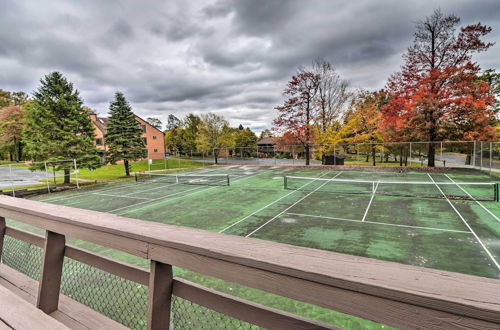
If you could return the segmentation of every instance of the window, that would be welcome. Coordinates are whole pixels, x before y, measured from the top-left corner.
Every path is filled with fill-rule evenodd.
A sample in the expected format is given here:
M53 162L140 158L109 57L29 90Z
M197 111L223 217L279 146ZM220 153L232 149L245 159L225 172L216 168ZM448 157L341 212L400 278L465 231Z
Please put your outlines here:
M158 150L156 149L154 149L154 152L158 152Z
M155 136L153 136L153 140L156 140L158 138Z
M97 146L102 146L103 144L103 139L101 138L96 138L95 142Z
M143 137L142 140L145 146L146 144L147 146L147 138Z
M141 125L142 132L145 133L146 131L146 126L145 125Z

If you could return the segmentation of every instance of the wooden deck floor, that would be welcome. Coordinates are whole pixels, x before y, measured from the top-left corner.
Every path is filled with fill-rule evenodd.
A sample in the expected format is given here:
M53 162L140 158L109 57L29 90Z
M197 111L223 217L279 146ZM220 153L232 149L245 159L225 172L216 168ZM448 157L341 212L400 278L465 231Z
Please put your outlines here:
M49 315L57 321L53 323L61 325L61 329L67 327L73 329L128 329L120 324L61 294L59 304L59 309ZM13 293L22 300L34 306L37 298L38 282L18 272L3 264L0 264L0 289L6 289ZM7 329L47 329L46 325L40 323L37 328L29 327L25 324L21 322L14 324L0 321L0 330ZM24 309L22 303L19 308ZM27 313L29 308L25 308Z

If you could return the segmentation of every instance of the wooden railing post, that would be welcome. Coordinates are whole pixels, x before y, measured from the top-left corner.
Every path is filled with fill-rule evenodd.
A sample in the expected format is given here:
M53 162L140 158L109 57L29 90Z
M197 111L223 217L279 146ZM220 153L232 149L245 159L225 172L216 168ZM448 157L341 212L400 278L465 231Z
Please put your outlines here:
M59 296L60 292L60 287L65 249L65 236L51 231L47 231L45 245L43 260L40 277L37 303L37 307L46 313L49 314L58 309Z
M6 223L5 218L1 217L0 218L0 262L2 261L3 251L4 240L5 236L6 228Z
M169 329L170 325L171 295L172 296L173 281L172 266L157 261L151 260L150 276L149 281L148 315L147 321L149 330Z

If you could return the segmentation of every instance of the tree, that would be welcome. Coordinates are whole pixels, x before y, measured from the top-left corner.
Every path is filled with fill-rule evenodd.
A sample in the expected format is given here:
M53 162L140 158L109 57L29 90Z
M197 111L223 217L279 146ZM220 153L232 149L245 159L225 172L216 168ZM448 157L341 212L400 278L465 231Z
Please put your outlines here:
M40 80L41 85L33 95L33 104L28 109L28 116L25 129L23 133L23 138L25 145L25 152L35 161L52 161L76 159L79 166L94 169L100 166L100 158L97 149L94 144L94 128L87 113L83 108L83 102L79 95L79 93L67 79L59 72L52 72ZM64 171L64 183L70 183L70 166L58 167Z
M262 139L265 138L274 137L273 132L271 131L272 130L266 129L262 131L261 130L260 137L258 138Z
M16 106L20 106L26 103L29 99L28 95L26 93L22 92L11 92L0 89L0 108L13 105Z
M382 106L386 104L387 94L385 91L370 92L362 90L358 92L352 100L349 109L346 113L344 119L345 123L340 130L338 135L343 141L351 143L362 143L358 148L362 148L360 151L366 152L366 161L368 162L369 152L372 156L372 165L376 167L376 157L377 147L376 143L383 142L382 135L379 130L379 126L382 119L381 110Z
M241 148L240 151L243 154L241 155L250 156L255 148L257 141L257 137L253 131L252 131L248 128L244 129L238 129L235 133L235 146Z
M319 88L320 80L318 74L303 70L300 70L297 74L292 77L283 93L286 98L284 104L275 108L278 112L278 116L273 122L274 126L274 130L278 132L282 135L298 141L304 146L306 157L306 165L310 164L310 145L313 139L312 132L312 121L316 115L314 105L314 101Z
M391 95L391 101L383 109L383 121L381 125L389 139L398 140L413 139L430 142L428 148L428 166L435 166L435 141L441 141L445 139L462 139L469 140L494 138L495 131L490 125L494 112L489 107L494 99L488 94L489 88L487 82L478 82L477 75L480 67L471 60L472 53L485 51L493 44L483 42L481 38L490 32L492 28L479 24L461 27L459 34L455 35L455 28L461 20L453 15L446 16L439 10L435 10L433 15L417 24L413 43L404 55L404 64L400 73L392 75L387 84L387 88Z
M320 145L318 150L321 154L322 162L324 162L324 157L326 140L340 128L338 121L346 107L345 106L352 94L348 91L349 83L345 80L341 79L339 74L335 70L331 64L323 59L316 59L313 62L311 71L317 74L319 78L318 91L314 103L316 108L317 118L315 118L315 128L317 137L317 141Z
M173 129L178 128L183 124L181 122L175 115L171 114L168 116L167 125L166 129L169 130Z
M162 129L162 125L163 125L161 120L157 118L149 117L146 120L147 122L157 129L160 130Z
M244 126L241 124L239 124L238 129L240 130L244 130Z
M500 73L496 73L494 69L488 69L482 74L478 77L478 81L483 81L487 83L490 87L489 94L493 97L494 101L492 106L494 111L497 116L500 112Z
M105 143L108 147L106 155L109 162L114 163L119 160L123 160L126 176L130 176L131 167L129 162L144 157L144 150L145 146L141 137L142 133L142 129L138 123L130 105L122 92L116 92L114 101L110 102L109 113L110 114L105 137Z
M26 124L27 114L26 110L22 107L17 105L12 105L0 109L0 145L2 145L9 150L11 161L20 161L23 159L22 150L23 146L22 139L22 134Z
M196 140L201 122L201 118L191 113L185 116L183 121L184 131L183 139L185 148L188 150L195 150L197 147Z
M218 159L219 149L230 145L231 141L231 133L228 122L221 116L209 112L208 114L202 115L196 142L197 142L198 150L205 152L209 152L213 151L215 163L218 164Z

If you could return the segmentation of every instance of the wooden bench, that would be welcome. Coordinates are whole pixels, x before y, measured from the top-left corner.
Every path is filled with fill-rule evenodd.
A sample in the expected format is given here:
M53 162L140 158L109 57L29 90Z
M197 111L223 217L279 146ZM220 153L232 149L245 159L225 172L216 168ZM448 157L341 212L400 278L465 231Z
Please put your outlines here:
M31 329L50 329L54 330L61 329L70 329L52 317L46 314L18 296L3 286L0 286L0 329Z

